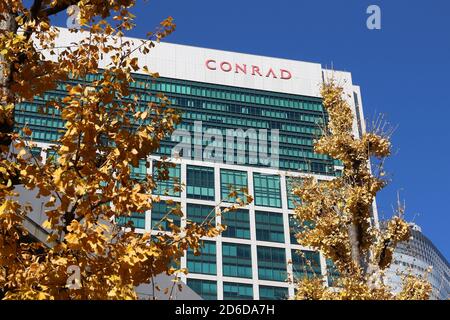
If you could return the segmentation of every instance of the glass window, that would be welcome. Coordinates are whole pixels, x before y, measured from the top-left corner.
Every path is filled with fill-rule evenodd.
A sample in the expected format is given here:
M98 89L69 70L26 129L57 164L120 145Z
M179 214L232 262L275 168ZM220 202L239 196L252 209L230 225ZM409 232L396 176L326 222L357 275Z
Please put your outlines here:
M298 242L295 236L300 232L300 228L298 219L293 215L289 215L289 222L290 240L291 244L298 244Z
M222 244L223 266L223 275L227 276L245 278L252 278L251 248L250 245L238 244L224 243Z
M226 126L239 126L244 130L251 128L280 128L280 141L292 140L289 144L292 150L287 152L283 151L280 157L280 169L298 170L331 175L340 174L333 171L333 160L328 157L315 154L311 148L303 150L303 146L312 146L311 142L315 134L321 134L315 123L323 123L322 118L326 120L327 116L323 114L323 108L320 98L310 98L288 94L266 92L209 84L200 84L182 80L168 79L154 79L144 76L138 76L139 80L132 84L132 94L137 93L146 101L158 102L155 93L163 91L176 93L178 97L169 97L174 106L184 113L184 122L176 127L186 127L192 132L192 120L198 119L204 121L204 129L219 129L224 130ZM64 128L64 123L60 117L61 112L52 107L45 109L46 114L38 113L46 101L63 98L66 94L66 84L58 84L54 91L45 94L31 102L25 102L17 105L15 116L16 120L16 131L20 131L27 122L33 131L32 138L37 141L43 141L47 142L56 140L61 134L58 130ZM158 154L170 155L173 145L170 137L166 137L161 144ZM207 190L197 190L188 193L195 199L211 199L214 195ZM245 163L257 166L265 166L260 163L248 163L252 160L248 152L241 160ZM268 198L271 206L278 207L277 200ZM205 186L193 185L192 187L204 188ZM224 190L221 195L228 193ZM164 194L164 189L159 191ZM291 201L289 207L293 207ZM239 113L239 117L234 116Z
M215 208L214 206L210 206L195 204L188 203L187 206L187 219L188 219L199 224L203 223L206 219L209 221L213 224L215 224Z
M337 283L336 283L340 276L339 272L336 267L332 260L327 258L326 261L328 286L333 287L333 286L337 286Z
M244 197L243 192L237 190L240 189L247 188L247 172L231 170L221 169L221 197L223 201L230 202L235 202L236 197L229 197L232 190L237 192L237 196L241 198Z
M181 192L180 188L181 178L181 168L179 164L169 167L165 169L161 164L161 162L155 161L153 163L153 176L156 181L157 185L154 191L154 194L159 195L165 195L169 196L180 197Z
M301 204L301 199L297 196L293 194L292 193L293 190L297 185L301 183L301 179L292 177L286 177L286 188L288 204L288 209L293 209L300 204Z
M252 300L253 298L253 286L250 284L234 283L228 282L224 282L223 285L223 299L226 300Z
M277 248L261 246L257 246L258 266L258 276L261 280L284 281L287 279L287 272L286 268L287 264L286 260L285 251L283 248Z
M190 198L206 200L210 200L214 201L214 168L188 165L187 168L187 197Z
M267 175L258 173L254 173L254 189L255 205L261 206L276 207L281 208L280 178L278 175Z
M195 292L199 295L205 300L217 300L217 285L215 281L206 280L194 279L187 279L187 285Z
M140 213L134 212L128 217L122 216L117 218L117 224L128 227L128 226L141 229L145 229L145 213Z
M226 225L227 227L225 231L222 234L223 237L237 238L250 239L250 227L249 214L248 210L244 209L235 210L223 213L221 217L221 221L222 225Z
M181 224L181 217L173 212L179 209L179 203L174 203L168 204L164 201L159 201L161 202L156 202L152 203L151 216L151 228L154 229L169 230L169 221L171 220L175 225L180 226Z
M203 245L200 249L200 254L194 255L193 250L189 248L187 254L187 268L190 273L209 274L216 275L216 243L209 241L203 241Z
M288 297L288 288L277 287L267 286L259 286L259 299L262 300L286 300Z
M264 241L268 241L284 243L284 236L283 217L282 213L269 212L259 211L255 211L256 229L256 236L257 240Z
M307 228L310 229L314 228L314 223L310 221L305 221L302 225L300 222L296 217L296 216L291 214L290 216L289 214L289 224L290 238L291 244L299 244L295 236L297 234Z
M130 177L133 179L142 180L146 178L147 174L147 167L148 165L146 161L142 159L140 159L137 167L131 166L131 172Z
M294 278L299 279L306 278L312 278L317 276L321 276L320 254L318 252L310 251L306 251L292 250L292 262L293 268Z

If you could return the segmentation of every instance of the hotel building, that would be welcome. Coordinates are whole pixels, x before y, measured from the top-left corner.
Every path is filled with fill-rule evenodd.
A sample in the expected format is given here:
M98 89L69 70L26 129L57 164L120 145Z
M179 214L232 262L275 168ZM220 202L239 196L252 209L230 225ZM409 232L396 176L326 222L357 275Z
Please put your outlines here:
M321 84L332 76L342 85L354 114L354 134L359 137L365 130L360 88L353 84L351 73L324 69L320 64L166 43L160 43L147 55L138 58L161 76L156 80L145 74L136 74L132 90L140 93L146 102L156 101L155 94L161 91L169 98L173 106L181 110L183 120L178 129L188 133L187 139L195 146L181 158L171 160L177 165L170 170L170 180L161 182L155 192L164 200L171 199L180 204L186 217L175 219L182 227L186 220L202 221L215 206L231 206L227 199L230 184L238 188L246 187L254 198L253 202L242 209L216 217L216 223L227 224L227 230L216 239L205 239L201 255L195 256L189 250L181 261L181 266L189 268L189 274L181 279L204 299L281 299L295 294L292 278L322 274L327 281L332 269L321 253L299 246L293 236L296 227L292 217L296 199L289 190L298 178L312 174L322 180L328 180L340 174L342 167L339 162L327 156L314 153L313 141L320 136L327 119L320 94ZM39 145L34 151L45 160L48 155L46 149L58 136L64 127L57 110L50 108L46 114L38 113L39 107L49 100L66 95L63 82L60 87L31 102L20 103L15 112L16 124L19 128L27 123L33 132L32 139ZM166 203L162 201L145 214L131 217L137 232L149 232L168 210ZM156 170L155 163L163 155L171 157L173 149L183 138L171 138L163 141L159 153L148 158L149 168L143 162L135 171L136 176L150 174ZM235 132L236 140L207 142L213 134L227 136L227 130ZM77 35L62 29L58 45L74 42ZM206 148L212 144L216 147L214 157L205 156ZM176 179L186 186L180 192L172 189ZM38 209L33 220L39 222L46 215ZM253 138L257 146L247 141ZM312 266L306 266L306 260L310 260Z

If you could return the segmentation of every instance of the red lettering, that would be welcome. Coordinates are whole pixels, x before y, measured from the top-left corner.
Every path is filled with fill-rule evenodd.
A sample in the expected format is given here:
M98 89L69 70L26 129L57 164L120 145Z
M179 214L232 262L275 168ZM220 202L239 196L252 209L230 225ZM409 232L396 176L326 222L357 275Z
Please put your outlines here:
M280 70L281 74L281 79L287 80L292 78L292 73L291 75L290 71L283 69Z
M277 77L275 73L271 67L270 69L266 75L266 77L269 77L271 75L273 76L271 77L276 79Z
M226 61L222 61L219 65L220 70L224 72L231 72L234 66L234 72L237 74L243 74L247 75L248 67L247 69L247 64L239 63L234 63L234 65L231 63ZM276 73L273 68L269 68L266 74L264 73L265 77L270 78L276 79L281 78L279 79L287 80L292 78L291 72L285 69L281 69L279 74ZM205 66L210 70L218 70L218 61L211 59L205 61ZM251 65L251 75L255 76L256 75L263 77L263 71L265 72L265 68L261 69L259 66Z
M206 64L206 67L210 70L216 70L216 69L215 65L214 67L211 67L211 63L217 64L216 63L216 61L214 60L207 60L205 64Z
M232 65L228 62L222 62L220 65L221 70L225 72L230 72L232 69ZM226 70L225 67L225 66L227 66Z
M256 72L259 76L262 76L262 73L261 75L260 70L258 66L252 66L252 75L255 75Z
M247 74L247 65L245 64L241 64L243 65L236 64L235 66L236 70L235 68L235 73L239 73L239 71L242 71L243 74Z

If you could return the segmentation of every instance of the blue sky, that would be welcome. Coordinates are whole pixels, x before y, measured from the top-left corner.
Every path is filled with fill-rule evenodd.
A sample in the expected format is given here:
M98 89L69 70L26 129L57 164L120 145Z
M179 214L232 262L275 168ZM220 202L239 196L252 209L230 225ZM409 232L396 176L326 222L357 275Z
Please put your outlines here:
M377 198L380 217L387 217L391 215L398 190L406 203L406 218L420 225L425 235L431 239L446 257L450 258L450 95L450 0L387 0L383 1L349 0L277 0L239 0L216 1L206 0L152 0L140 2L135 11L137 27L128 35L142 38L161 20L169 15L174 17L178 29L165 41L196 46L321 63L324 67L333 65L335 69L350 71L353 76L353 82L361 86L365 116L370 122L381 112L391 124L398 127L393 136L393 156L385 164L392 182ZM381 7L381 30L370 30L366 29L367 7L373 3Z

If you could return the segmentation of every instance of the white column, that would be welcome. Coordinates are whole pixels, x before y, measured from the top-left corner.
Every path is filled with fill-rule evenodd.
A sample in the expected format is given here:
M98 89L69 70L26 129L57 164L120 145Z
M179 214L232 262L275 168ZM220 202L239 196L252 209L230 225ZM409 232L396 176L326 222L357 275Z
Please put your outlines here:
M220 234L216 239L216 261L217 283L217 296L218 300L223 300L223 282L222 247L222 237ZM218 204L221 202L220 177L220 168L217 164L214 167L214 175L215 197L215 203ZM216 225L221 223L221 216L217 216L220 211L220 207L216 207Z
M186 163L182 162L180 165L180 171L181 179L180 183L185 185L182 188L180 196L181 196L181 202L180 200L181 209L183 213L183 217L181 219L181 225L182 229L186 225L187 207L186 199L187 195L186 187L187 183L187 168ZM185 251L183 256L182 256L180 260L181 268L187 268L187 252Z
M291 246L289 245L290 241L289 218L288 208L287 191L287 178L285 174L281 174L280 177L281 199L282 206L283 212L283 222L285 242L285 248L286 262L288 278L290 282L289 289L289 295L290 297L294 295L293 274L292 257L291 250Z
M258 272L257 256L256 233L255 207L254 203L255 199L249 206L250 235L251 245L252 272L253 284L253 294L254 300L259 300ZM248 172L248 189L251 194L255 198L253 180L253 171L251 168Z

